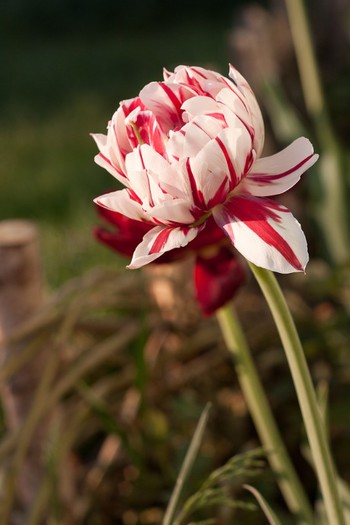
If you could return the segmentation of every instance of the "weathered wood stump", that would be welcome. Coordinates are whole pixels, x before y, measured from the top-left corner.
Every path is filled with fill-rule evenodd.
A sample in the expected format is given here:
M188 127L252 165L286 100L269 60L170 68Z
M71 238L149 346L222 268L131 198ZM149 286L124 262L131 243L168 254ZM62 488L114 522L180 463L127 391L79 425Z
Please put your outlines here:
M40 309L43 303L43 281L39 249L38 232L36 226L32 222L21 220L8 220L0 222L0 362L3 366L20 355L31 341L25 340L10 344L6 343L6 339L16 327L27 320ZM28 363L22 367L1 385L1 396L8 429L15 432L20 431L24 421L31 408L34 393L43 371L45 356L44 349L40 349ZM34 434L24 462L18 475L17 496L24 511L32 505L42 477L42 437L45 432L44 423Z

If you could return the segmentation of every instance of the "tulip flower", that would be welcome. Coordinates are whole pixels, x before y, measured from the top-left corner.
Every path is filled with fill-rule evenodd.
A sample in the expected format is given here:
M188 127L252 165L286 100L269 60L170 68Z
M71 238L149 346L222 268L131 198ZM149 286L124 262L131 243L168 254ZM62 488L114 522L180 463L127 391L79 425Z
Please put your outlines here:
M310 142L305 138L299 138L282 151L269 157L260 158L264 141L264 126L260 110L248 82L230 65L229 79L205 68L178 66L173 73L164 72L164 81L150 83L143 88L138 97L122 102L109 123L107 135L93 134L99 150L94 160L115 177L125 187L98 197L95 201L98 205L150 226L133 253L129 268L135 269L152 262L172 250L185 247L205 233L211 220L228 237L232 244L244 257L258 266L282 273L304 270L308 260L307 244L300 225L287 208L270 198L289 190L317 159Z

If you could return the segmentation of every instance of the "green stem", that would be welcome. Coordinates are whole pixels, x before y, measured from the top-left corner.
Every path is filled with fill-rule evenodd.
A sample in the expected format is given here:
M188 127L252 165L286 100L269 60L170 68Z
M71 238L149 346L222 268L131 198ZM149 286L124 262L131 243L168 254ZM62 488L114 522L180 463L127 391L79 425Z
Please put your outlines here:
M231 306L225 306L216 313L227 346L234 358L239 382L260 439L267 452L270 464L277 477L280 488L286 502L292 513L299 516L299 523L310 524L314 523L312 510L292 464L276 424L253 360L245 337L239 322Z
M337 488L335 468L328 445L325 427L323 423L305 356L296 328L289 309L278 283L273 273L249 263L252 271L267 301L281 338L292 375L302 415L322 494L329 525L346 525Z

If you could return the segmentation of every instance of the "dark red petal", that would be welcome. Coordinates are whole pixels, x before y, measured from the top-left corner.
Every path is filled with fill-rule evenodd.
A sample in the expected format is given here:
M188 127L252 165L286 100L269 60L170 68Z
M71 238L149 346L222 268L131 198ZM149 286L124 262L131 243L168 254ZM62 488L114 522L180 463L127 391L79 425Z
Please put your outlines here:
M100 206L96 206L98 213L102 219L110 224L110 228L103 226L98 226L94 228L93 233L96 239L119 253L128 257L131 257L137 245L141 242L143 237L153 226L149 224L131 219L117 212L115 212Z
M209 316L232 299L239 288L245 281L245 274L243 268L228 247L222 245L214 255L206 257L203 255L197 255L194 271L194 279L196 298L199 305L204 315Z
M198 235L189 245L192 250L195 251L207 246L214 245L227 238L222 229L216 224L212 217L209 217L206 223L205 227Z

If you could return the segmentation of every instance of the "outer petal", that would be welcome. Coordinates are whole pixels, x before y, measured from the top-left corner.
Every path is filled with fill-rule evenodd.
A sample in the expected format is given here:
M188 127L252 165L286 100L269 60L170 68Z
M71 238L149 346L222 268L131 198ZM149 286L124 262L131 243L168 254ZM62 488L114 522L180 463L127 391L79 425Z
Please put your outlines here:
M105 169L114 177L125 185L128 185L128 181L125 174L124 174L119 162L111 161L112 154L111 156L110 138L106 135L98 133L99 134L93 134L92 132L91 136L96 143L100 151L94 158L95 162L101 167Z
M185 246L197 236L201 228L176 227L176 228L157 226L148 232L144 237L142 242L138 246L135 251L131 262L128 266L129 269L136 269L150 263L165 253L176 248L180 248Z
M112 211L117 212L131 219L138 220L145 220L145 214L141 206L140 202L135 195L131 191L127 189L117 191L108 193L94 199L94 202L98 205L106 208Z
M237 96L235 92L228 88L224 88L218 93L216 100L221 103L222 111L228 127L235 127L242 124L245 126L251 138L254 149L256 148L255 139L256 134L250 112L245 100Z
M308 139L303 137L296 140L286 148L277 154L257 160L248 174L243 183L243 189L255 196L270 196L282 193L294 186L300 179L301 175L317 161L318 155L314 154L313 146Z
M217 224L221 226L239 252L250 261L259 266L280 273L289 273L297 271L303 271L308 261L308 254L306 240L299 223L286 208L271 200L251 197L234 197L223 206L214 209L213 214Z
M255 132L254 147L257 153L258 158L259 157L263 148L264 142L264 125L262 115L254 94L245 78L230 64L229 75L233 82L244 96L247 106L251 115L252 122Z
M138 108L143 109L142 101L138 98L135 98L121 102L120 106L113 116L111 120L108 124L108 128L107 135L97 134L91 134L96 142L100 152L95 158L96 163L104 168L121 182L127 186L129 186L125 171L125 165L124 163L126 155L133 149L129 141L125 123L125 119L128 114Z

